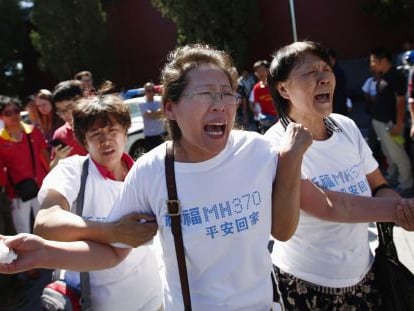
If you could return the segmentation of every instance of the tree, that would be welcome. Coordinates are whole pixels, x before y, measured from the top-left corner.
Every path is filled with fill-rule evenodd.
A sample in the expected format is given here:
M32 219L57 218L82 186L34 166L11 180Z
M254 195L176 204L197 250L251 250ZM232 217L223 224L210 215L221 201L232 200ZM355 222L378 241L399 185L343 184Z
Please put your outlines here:
M95 80L107 79L110 75L112 70L111 65L111 55L109 42L106 25L106 16L99 0L35 0L32 15L32 19L35 29L31 34L32 43L41 56L39 61L41 68L51 73L57 81L66 80L72 78L76 72L83 70L88 70L93 73Z
M178 34L177 45L183 45L188 43L201 42L213 45L218 48L223 49L230 53L239 67L246 66L248 46L248 42L251 37L259 28L259 10L255 1L247 0L176 0L172 1L168 0L151 0L152 5L160 11L163 16L172 20L176 24Z
M383 24L392 26L404 30L413 29L414 25L414 0L360 0L363 8L368 12L372 13L380 19Z
M19 94L21 90L23 78L21 64L21 56L23 47L24 37L23 17L18 2L15 0L0 0L0 6L1 26L0 29L0 89L2 94L5 94L15 96Z

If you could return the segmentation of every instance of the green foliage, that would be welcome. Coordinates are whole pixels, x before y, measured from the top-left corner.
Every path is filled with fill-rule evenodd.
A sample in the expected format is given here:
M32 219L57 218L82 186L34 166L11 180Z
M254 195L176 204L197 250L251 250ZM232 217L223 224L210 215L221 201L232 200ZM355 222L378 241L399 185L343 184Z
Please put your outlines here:
M255 1L247 0L173 0L151 0L152 5L160 11L163 16L170 19L176 24L178 37L177 41L178 45L183 45L188 43L203 42L225 50L230 53L239 67L246 65L248 41L251 37L259 28L259 10Z
M40 67L44 70L51 73L58 81L72 78L76 72L83 70L88 70L92 72L96 81L101 80L110 76L112 71L111 64L111 55L109 42L106 25L106 16L102 8L100 0L35 0L32 15L32 19L35 29L30 35L33 44L36 49L41 55L39 62Z
M22 70L18 67L21 62L21 57L24 41L24 29L22 13L16 0L0 0L0 22L1 20L0 34L0 93L14 96L18 95L21 90L23 80L22 75Z
M405 29L412 29L414 26L414 0L360 0L362 6L364 10L377 16L385 26L392 26L396 28Z

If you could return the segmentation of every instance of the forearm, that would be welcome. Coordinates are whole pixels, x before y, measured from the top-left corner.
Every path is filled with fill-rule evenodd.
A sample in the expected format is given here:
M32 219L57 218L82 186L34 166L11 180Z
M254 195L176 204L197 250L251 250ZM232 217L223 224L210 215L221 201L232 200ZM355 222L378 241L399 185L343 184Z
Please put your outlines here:
M301 182L300 183L301 170L302 156L301 154L290 152L279 154L279 160L276 174L276 178L273 184L272 201L272 230L271 230L273 237L281 241L286 241L293 235L297 227L299 218Z
M120 254L116 248L107 245L89 241L66 242L46 241L45 244L45 260L40 262L39 267L43 267L53 269L64 269L76 271L89 271L105 269L113 267L121 262L125 258L124 253L130 250L124 249Z
M163 113L164 112L160 109L154 111L150 111L150 110L146 112L146 114L149 118L154 119L158 119L162 117Z
M374 198L355 195L340 192L328 191L323 191L314 186L314 198L302 196L301 203L301 208L310 214L323 220L335 222L348 223L375 222L375 221L392 222L396 221L397 206L401 200L398 196L392 197L378 197ZM308 189L304 192L309 192L309 183L302 187Z
M64 210L57 206L56 206L40 210L35 220L34 229L34 233L44 238L59 241L69 241L90 240L108 244L116 242L113 234L114 224L110 223L88 221L79 216L68 211Z

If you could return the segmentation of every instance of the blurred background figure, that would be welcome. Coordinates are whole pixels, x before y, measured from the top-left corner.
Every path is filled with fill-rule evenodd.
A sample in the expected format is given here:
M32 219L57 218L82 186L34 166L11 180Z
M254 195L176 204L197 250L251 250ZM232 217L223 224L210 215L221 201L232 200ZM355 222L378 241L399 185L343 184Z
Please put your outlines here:
M36 105L36 96L34 95L29 95L24 99L23 103L23 107L26 112L27 112L27 116L25 119L22 115L24 121L29 124L31 124L35 126L40 127L39 113L37 108Z
M408 39L403 42L401 46L401 51L397 54L396 59L396 65L397 67L405 65L405 59L404 61L405 54L406 52L414 49L414 42L410 39Z
M278 118L278 114L270 92L267 79L268 79L269 62L265 60L260 60L255 62L253 66L255 75L257 77L258 81L253 87L249 98L250 104L254 113L254 118L257 124L257 128L258 132L264 133L268 128L276 122Z
M412 196L413 176L410 160L404 146L404 142L403 131L405 126L406 96L407 84L405 76L393 66L390 51L381 47L373 50L370 54L370 62L371 70L379 76L376 89L377 91L373 107L373 115L372 124L376 134L380 141L382 150L387 159L388 166L387 171L387 179L392 183L398 181L399 190L402 196Z
M77 80L69 80L67 81L63 81L55 86L52 96L52 102L56 113L65 123L54 132L52 141L51 142L54 148L52 148L51 163L51 167L55 166L59 160L75 154L82 155L86 155L87 152L83 146L79 143L74 134L73 129L73 120L72 111L76 108L79 99L83 97L81 82Z
M365 103L365 111L369 117L368 127L367 132L367 142L369 146L373 153L375 159L378 161L381 171L384 172L388 166L387 161L381 149L381 146L376 134L372 126L372 121L374 105L376 95L377 91L377 82L379 78L379 74L376 73L371 70L372 76L368 77L365 81L361 89L362 91Z
M330 64L335 75L336 83L334 94L333 105L333 112L338 113L344 115L348 115L349 110L347 106L346 83L346 76L344 71L337 61L337 52L333 49L328 49L328 53L330 61Z
M77 73L76 73L74 77L75 80L79 80L82 84L83 94L84 97L92 96L96 94L96 92L93 83L93 77L91 72L89 71L82 71Z
M35 100L38 113L39 117L39 127L43 135L48 143L52 140L53 135L56 129L63 125L64 122L58 117L53 107L52 102L52 94L49 90L45 89L40 89L36 94Z
M254 85L255 85L256 81L253 75L249 73L249 69L245 68L240 76L237 80L237 87L236 91L240 96L240 104L237 113L238 123L244 127L245 129L249 129L249 125L253 120L253 111L249 103L249 97Z
M44 137L38 128L27 124L21 121L20 112L21 111L20 104L17 100L6 96L0 96L0 116L4 123L5 127L0 130L0 156L3 166L6 170L7 176L6 192L9 199L11 201L13 222L17 233L28 233L32 232L31 221L31 212L35 217L39 209L39 203L36 196L44 178L49 170L49 156L46 143ZM33 180L37 186L38 190L29 191L34 194L24 199L22 195L17 191L19 183L26 180Z
M154 93L155 93L154 84L151 82L147 82L144 86L145 95L140 98L139 105L143 117L144 125L144 132L145 138L144 142L145 146L145 151L147 152L160 144L164 141L164 137L166 133L165 128L164 121L162 120L163 114L162 105L162 101L161 96L155 96Z

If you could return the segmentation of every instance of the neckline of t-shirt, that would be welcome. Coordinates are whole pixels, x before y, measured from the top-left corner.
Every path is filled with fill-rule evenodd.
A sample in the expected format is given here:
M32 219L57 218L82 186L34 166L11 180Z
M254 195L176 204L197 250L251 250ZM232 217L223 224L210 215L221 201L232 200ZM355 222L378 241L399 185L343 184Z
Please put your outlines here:
M232 148L231 147L234 143L233 130L229 136L228 142L223 150L217 155L205 161L201 162L193 163L175 162L175 171L183 173L192 172L190 173L207 171L213 169L227 159L229 153Z

